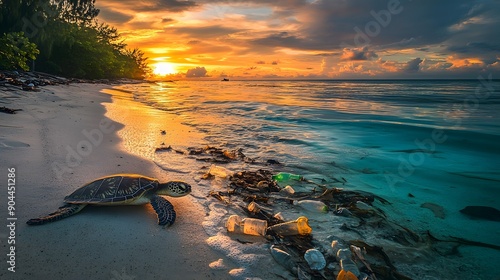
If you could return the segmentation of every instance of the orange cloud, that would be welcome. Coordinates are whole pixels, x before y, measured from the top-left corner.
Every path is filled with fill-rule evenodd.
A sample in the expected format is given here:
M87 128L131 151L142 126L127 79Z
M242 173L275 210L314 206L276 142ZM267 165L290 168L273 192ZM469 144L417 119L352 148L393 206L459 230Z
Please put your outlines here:
M451 65L450 67L451 69L456 68L461 68L480 67L485 65L485 64L481 59L477 58L460 58L452 56L448 56L450 57L447 57L447 62L452 64Z

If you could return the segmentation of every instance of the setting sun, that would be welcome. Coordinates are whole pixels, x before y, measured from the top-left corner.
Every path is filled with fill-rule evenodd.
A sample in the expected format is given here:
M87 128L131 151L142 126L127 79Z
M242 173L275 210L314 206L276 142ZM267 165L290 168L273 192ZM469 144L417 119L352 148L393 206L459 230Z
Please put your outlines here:
M166 62L158 62L153 65L154 68L153 73L160 76L165 75L174 74L176 71L175 67L173 64Z

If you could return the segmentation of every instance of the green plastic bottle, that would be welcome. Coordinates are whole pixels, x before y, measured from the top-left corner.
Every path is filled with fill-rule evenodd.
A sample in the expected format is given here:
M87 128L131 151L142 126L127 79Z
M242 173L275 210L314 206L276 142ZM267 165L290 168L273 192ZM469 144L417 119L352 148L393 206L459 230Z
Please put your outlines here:
M303 177L299 175L283 172L281 172L277 174L272 176L272 179L279 182L283 181L292 180L297 180L299 181L303 179Z

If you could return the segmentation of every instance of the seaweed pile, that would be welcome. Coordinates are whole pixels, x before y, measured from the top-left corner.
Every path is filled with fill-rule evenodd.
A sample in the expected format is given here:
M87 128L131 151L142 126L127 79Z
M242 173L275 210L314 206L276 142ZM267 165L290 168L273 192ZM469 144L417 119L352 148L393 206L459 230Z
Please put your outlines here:
M190 147L184 151L179 149L175 149L170 146L165 147L163 146L155 149L156 152L168 151L172 151L181 154L192 156L198 161L220 164L224 164L236 161L242 161L248 163L257 163L256 160L246 156L241 149L228 150L210 146L200 147Z

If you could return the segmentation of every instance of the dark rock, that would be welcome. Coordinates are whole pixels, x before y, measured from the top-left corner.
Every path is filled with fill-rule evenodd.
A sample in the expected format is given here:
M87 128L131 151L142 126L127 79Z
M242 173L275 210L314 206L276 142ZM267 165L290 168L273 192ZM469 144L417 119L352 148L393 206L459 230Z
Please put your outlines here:
M443 219L445 218L445 211L443 207L434 203L426 202L421 205L422 208L426 208L432 211L435 216L435 217Z
M468 206L460 210L460 212L470 217L485 220L496 221L500 221L500 211L497 209L492 207L486 206Z

